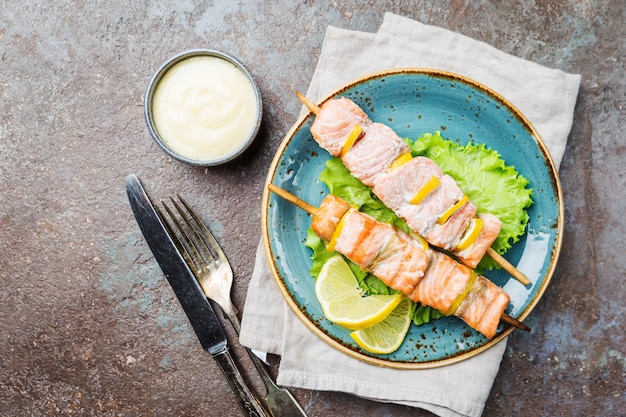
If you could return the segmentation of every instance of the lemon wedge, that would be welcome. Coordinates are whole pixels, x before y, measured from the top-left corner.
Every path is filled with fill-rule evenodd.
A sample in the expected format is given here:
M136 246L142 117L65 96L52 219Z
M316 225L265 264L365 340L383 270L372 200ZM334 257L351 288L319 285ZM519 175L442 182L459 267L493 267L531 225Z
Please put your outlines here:
M352 332L350 335L360 347L370 352L378 354L388 354L393 352L400 347L407 333L411 323L411 319L410 314L412 306L412 301L403 296L401 301L393 311L382 321L374 326Z
M389 167L389 171L393 171L397 169L408 162L412 159L412 155L411 152L407 152L399 156L391 163Z
M343 229L345 222L345 220L347 216L353 209L349 209L341 218L331 236L331 238L328 244L327 245L327 251L332 253L335 249L335 247Z
M459 243L455 249L458 251L463 250L471 246L476 240L480 234L483 228L484 224L483 220L475 217L471 220L470 224L463 235Z
M469 201L468 195L464 195L461 199L444 211L439 217L436 224L442 225L446 223L448 219Z
M421 236L414 232L412 232L408 235L421 245L422 249L426 252L429 248L429 245L427 241Z
M363 133L363 128L359 125L354 125L351 132L346 140L343 145L340 153L340 157L343 157L352 147L361 136Z
M440 186L440 181L437 177L433 176L416 192L416 193L409 201L410 204L416 205L420 203L429 195L436 189Z
M317 278L315 285L315 293L322 307L325 317L329 320L351 330L357 330L373 326L386 318L404 298L403 294L365 296L349 266L342 256L337 255L330 258L323 266Z

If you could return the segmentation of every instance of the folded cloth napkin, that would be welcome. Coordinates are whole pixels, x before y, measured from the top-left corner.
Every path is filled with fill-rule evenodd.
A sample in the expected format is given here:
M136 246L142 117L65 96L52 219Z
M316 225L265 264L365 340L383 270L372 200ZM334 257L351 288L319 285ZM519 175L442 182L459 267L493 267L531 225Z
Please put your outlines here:
M328 28L317 67L307 93L308 98L317 101L346 83L373 72L395 68L431 68L453 72L472 78L502 95L527 116L546 144L557 167L560 163L572 124L574 107L581 77L545 67L509 55L483 43L441 28L426 25L388 12L377 34ZM259 246L243 314L240 343L254 349L281 355L277 382L282 385L318 390L344 392L382 402L391 402L426 409L440 416L481 416L506 346L506 339L491 349L472 358L452 365L426 370L399 370L373 366L348 356L332 348L312 333L289 309L272 278L263 249Z

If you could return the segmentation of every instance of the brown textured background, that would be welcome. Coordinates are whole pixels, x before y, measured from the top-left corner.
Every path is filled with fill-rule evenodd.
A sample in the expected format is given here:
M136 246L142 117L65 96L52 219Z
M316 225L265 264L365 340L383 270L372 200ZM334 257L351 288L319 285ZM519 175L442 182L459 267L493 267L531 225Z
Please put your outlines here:
M387 11L463 33L517 56L583 76L573 129L560 171L565 199L566 226L562 257L547 294L528 320L533 334L513 334L483 416L620 416L625 412L625 253L626 65L626 4L622 1L536 1L532 2L464 1L243 1L57 1L53 3L25 0L3 4L0 15L0 416L237 416L240 411L216 364L203 352L138 229L127 202L123 181L128 173L137 173L151 194L159 198L178 190L206 216L234 267L236 277L233 293L235 304L242 308L260 233L261 190L272 156L301 108L294 90L306 90L315 67L327 24L353 30L376 31ZM152 141L144 125L142 99L150 75L165 59L187 48L206 47L227 51L246 63L262 90L265 114L257 143L237 161L218 168L196 168L171 160ZM430 416L426 411L371 402L343 394L293 390L311 416Z

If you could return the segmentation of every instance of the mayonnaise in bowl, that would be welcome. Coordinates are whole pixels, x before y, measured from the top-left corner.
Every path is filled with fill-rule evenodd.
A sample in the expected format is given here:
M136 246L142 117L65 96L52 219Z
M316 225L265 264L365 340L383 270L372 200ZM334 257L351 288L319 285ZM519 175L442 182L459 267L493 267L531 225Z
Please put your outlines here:
M146 94L146 117L149 129L157 143L170 155L182 161L197 165L215 165L234 159L245 150L257 134L261 119L261 100L257 86L247 70L240 63L230 56L215 51L203 50L194 50L182 54L169 61L155 74Z

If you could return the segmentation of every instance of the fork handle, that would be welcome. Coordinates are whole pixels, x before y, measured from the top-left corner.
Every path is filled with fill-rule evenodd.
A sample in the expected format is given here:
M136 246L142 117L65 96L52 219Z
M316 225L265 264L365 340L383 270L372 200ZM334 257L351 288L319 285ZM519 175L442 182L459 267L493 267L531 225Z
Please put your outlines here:
M254 417L268 417L270 416L261 405L258 398L250 389L246 383L233 358L229 351L226 350L213 356L219 365L222 371L226 377L241 407L247 416Z

